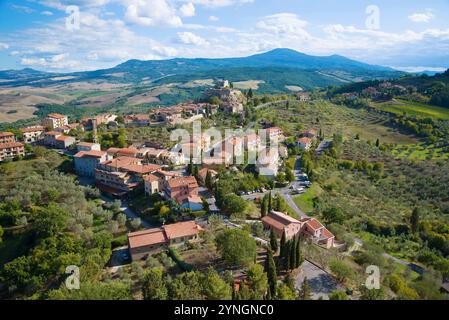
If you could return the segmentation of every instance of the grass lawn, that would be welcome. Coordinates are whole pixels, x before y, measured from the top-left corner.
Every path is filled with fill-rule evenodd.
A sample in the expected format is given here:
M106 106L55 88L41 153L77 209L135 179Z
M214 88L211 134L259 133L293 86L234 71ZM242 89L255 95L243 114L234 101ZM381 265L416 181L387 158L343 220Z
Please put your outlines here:
M322 190L318 184L314 183L304 194L299 195L295 197L293 197L293 199L295 203L304 213L309 214L313 213L314 207L313 199L319 195L320 193L321 195Z
M449 120L449 109L410 101L398 99L394 100L396 101L375 104L375 106L383 110L401 115L405 113L410 116L424 117L428 117L446 120Z

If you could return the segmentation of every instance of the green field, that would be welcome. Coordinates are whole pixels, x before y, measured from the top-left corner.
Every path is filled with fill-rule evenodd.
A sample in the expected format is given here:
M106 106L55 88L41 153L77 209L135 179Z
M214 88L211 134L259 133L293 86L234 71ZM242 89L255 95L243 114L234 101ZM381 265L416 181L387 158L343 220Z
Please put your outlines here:
M321 195L322 190L318 184L314 183L311 188L308 189L305 193L295 197L293 199L295 203L304 213L309 214L313 213L314 208L314 204L313 199L319 195L320 193Z
M424 117L428 117L446 120L449 120L449 109L415 102L407 101L408 100L395 99L394 101L382 103L375 103L374 106L385 111L394 113L400 115L405 114L409 116Z

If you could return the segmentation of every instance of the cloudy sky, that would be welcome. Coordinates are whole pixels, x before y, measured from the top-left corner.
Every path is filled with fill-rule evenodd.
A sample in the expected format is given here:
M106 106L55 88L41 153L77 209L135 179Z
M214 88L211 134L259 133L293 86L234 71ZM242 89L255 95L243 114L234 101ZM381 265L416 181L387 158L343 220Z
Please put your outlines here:
M365 62L396 67L409 71L426 70L441 70L449 67L449 0L373 0L369 1L359 0L126 0L36 0L6 1L0 0L0 69L18 69L29 67L40 70L60 72L97 69L110 67L129 59L167 59L177 57L230 57L245 56L281 47L294 49L308 54L319 55L339 54Z

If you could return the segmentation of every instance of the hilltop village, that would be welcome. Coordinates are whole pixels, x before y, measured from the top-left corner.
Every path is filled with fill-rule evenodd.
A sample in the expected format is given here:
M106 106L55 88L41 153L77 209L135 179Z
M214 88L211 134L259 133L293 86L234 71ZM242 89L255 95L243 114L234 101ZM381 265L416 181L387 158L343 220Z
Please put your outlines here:
M43 166L53 172L43 174L44 183L53 186L39 190L32 181L38 176L32 174L21 182L26 185L27 194L21 194L25 187L14 187L2 208L5 212L0 220L10 235L28 232L28 224L50 223L51 229L31 232L45 246L47 241L61 237L67 241L80 241L90 248L88 252L67 248L67 260L80 261L96 254L98 259L88 271L97 275L96 285L107 287L115 294L140 299L364 299L373 293L362 286L355 287L359 280L356 275L366 263L355 264L354 259L371 259L364 246L363 240L352 236L341 227L346 213L331 203L319 203L318 196L327 191L330 195L337 187L333 181L337 175L325 176L336 170L350 170L376 181L384 175L384 164L373 155L371 161L353 160L345 154L347 146L339 130L334 131L311 110L302 113L303 118L311 119L306 125L298 125L294 114L280 120L268 112L282 111L281 116L312 106L322 96L315 92L299 92L288 96L256 97L251 89L245 92L233 88L232 82L223 80L204 91L200 99L166 107L152 107L145 113L132 114L104 113L70 120L67 115L52 112L43 117L40 124L0 133L0 161L5 165L19 165L33 172ZM0 292L11 285L11 295L43 292L43 284L51 281L50 276L34 287L26 279L18 284L6 282ZM346 92L335 98L335 103L359 101L360 96L380 97L379 91L367 88L359 94ZM61 288L47 293L52 298L71 298L74 293ZM13 259L2 272L12 280L17 268ZM378 142L367 142L368 148L387 149ZM381 88L403 89L384 83ZM366 228L376 228L368 218ZM357 135L351 140L355 145L361 138ZM202 131L194 131L197 123L202 125ZM388 291L388 295L406 294ZM319 286L313 286L314 281L321 281ZM318 184L325 177L329 182ZM35 162L32 170L26 166ZM61 211L71 218L61 217ZM74 195L84 200L73 200Z

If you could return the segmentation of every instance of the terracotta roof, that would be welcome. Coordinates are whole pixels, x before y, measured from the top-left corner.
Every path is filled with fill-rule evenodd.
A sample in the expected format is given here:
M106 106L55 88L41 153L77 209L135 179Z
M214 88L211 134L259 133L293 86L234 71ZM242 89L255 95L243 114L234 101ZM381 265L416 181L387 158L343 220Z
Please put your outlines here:
M33 127L29 127L20 129L21 131L25 133L26 132L30 132L43 131L45 130L43 126L37 126Z
M147 174L149 175L145 175L143 178L144 181L147 181L152 182L160 180L160 178L153 174Z
M317 220L313 218L312 218L310 219L306 222L307 225L314 230L318 230L322 228L324 228L324 226Z
M70 139L74 139L74 138L70 136L66 136L62 135L58 137L56 137L56 140L60 141L64 141Z
M130 157L119 157L108 161L102 164L112 167L117 167L121 168L121 167L133 164L140 164L141 162L141 160L136 158Z
M0 132L0 137L8 137L13 136L15 135L11 132Z
M138 150L134 148L109 148L108 150L107 148L107 153L110 154L119 154L130 155L134 155L139 153L139 150Z
M161 168L159 165L151 164L144 165L138 164L130 164L126 165L122 165L121 168L128 171L136 173L142 173L140 174L150 173L156 171Z
M308 135L312 135L316 136L317 132L316 130L312 129L310 130L305 131L302 133Z
M23 147L23 144L19 142L9 142L5 143L0 143L0 149L11 148L19 147Z
M157 244L166 243L167 239L164 231L160 228L155 228L128 234L129 247L134 248Z
M168 225L164 225L163 228L165 232L168 239L171 239L195 235L199 233L201 229L194 221L186 221Z
M105 151L102 151L93 150L89 151L81 151L75 154L74 157L77 158L89 157L100 158L107 154Z
M202 201L201 197L200 197L197 195L190 195L187 199L188 202L195 203L202 203Z
M154 173L159 174L163 176L172 177L181 176L181 174L177 172L171 171L158 170Z
M52 118L61 119L67 117L61 114L55 113L50 113L52 114L48 114L47 117Z
M268 216L265 216L261 218L261 221L275 229L279 230L280 231L285 230L283 229L287 226L286 225L277 220L272 217Z
M170 188L175 188L186 185L191 185L194 187L198 187L197 181L196 181L195 177L191 176L187 176L189 177L185 177L175 178L168 181L168 184Z
M334 236L328 229L324 228L323 233L323 237L327 238L328 239L334 237Z
M55 131L50 131L43 133L46 135L52 135L56 136L59 135L63 135L59 132Z
M310 138L304 137L300 137L302 138L299 138L295 141L306 144L311 143L312 140Z

